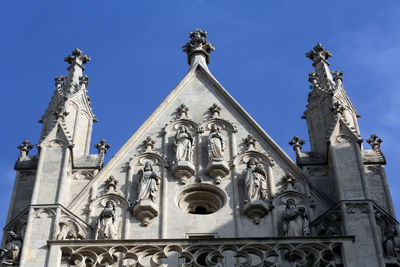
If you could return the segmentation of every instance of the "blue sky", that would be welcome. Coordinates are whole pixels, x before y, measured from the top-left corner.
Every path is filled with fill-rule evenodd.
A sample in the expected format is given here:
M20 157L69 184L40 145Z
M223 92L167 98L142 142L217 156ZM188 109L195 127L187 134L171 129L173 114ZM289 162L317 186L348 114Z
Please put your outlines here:
M37 145L41 128L38 121L46 109L54 90L53 77L67 74L65 58L76 45L93 59L86 66L90 80L89 93L95 113L100 121L93 128L92 145L104 137L112 146L107 155L109 160L175 86L188 70L186 56L180 49L188 40L188 32L196 28L207 29L209 41L217 47L211 56L210 70L219 81L293 159L295 154L287 143L295 134L307 141L304 150L309 150L306 123L300 117L305 109L309 89L308 72L312 71L311 61L304 56L319 40L332 54L331 69L344 71L344 85L355 107L362 116L359 120L362 138L367 139L372 132L383 138L382 148L388 160L387 174L396 210L400 215L400 163L400 150L397 146L400 129L400 30L399 23L400 1L315 1L222 1L200 0L141 1L1 1L0 10L2 63L0 67L1 86L3 95L1 109L3 129L0 133L2 142L0 158L0 203L3 208L0 212L0 227L4 226L15 174L12 166L19 155L16 147L25 137Z

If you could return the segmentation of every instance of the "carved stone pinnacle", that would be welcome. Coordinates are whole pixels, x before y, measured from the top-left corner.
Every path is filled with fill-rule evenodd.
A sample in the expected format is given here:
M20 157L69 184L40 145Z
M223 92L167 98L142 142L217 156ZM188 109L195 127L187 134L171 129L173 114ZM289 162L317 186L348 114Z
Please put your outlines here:
M251 149L255 149L256 141L256 140L253 136L249 135L244 139L244 141L246 146L248 150Z
M98 144L95 145L95 147L98 151L98 154L102 156L104 156L109 148L111 147L108 143L107 144L105 139L101 139L103 140L100 140Z
M142 142L145 151L152 151L154 148L155 141L149 136L143 141L143 144Z
M218 105L214 103L209 109L210 112L213 117L216 116L220 116L220 113L221 109Z
M72 52L71 54L64 58L64 61L69 63L70 65L77 64L81 65L86 63L91 60L91 58L85 54L79 49L77 48L75 48Z
M186 117L188 117L188 113L189 109L186 105L182 104L177 108L177 112L179 116L179 118Z
M320 62L323 61L327 64L329 65L329 63L327 60L328 58L332 56L332 55L329 51L324 48L320 42L318 42L316 46L311 50L307 53L306 52L306 57L313 61L313 66L314 66Z
M79 77L79 83L80 85L84 84L86 88L89 84L89 77L86 75L82 75L84 76Z
M302 147L305 143L305 141L301 139L297 136L294 136L292 140L288 143L293 147L293 150L297 152L301 150Z
M65 82L64 84L65 77L60 75L61 76L58 76L54 78L55 82L56 89L57 88L62 88L60 87L64 86Z
M282 182L281 182L284 189L294 189L295 187L295 183L296 179L291 173L287 173L286 175L282 177Z
M188 64L190 65L191 56L196 53L200 53L204 55L206 59L206 63L209 64L209 56L210 52L214 51L215 47L210 43L206 40L207 35L207 31L205 30L203 31L199 29L194 30L196 31L190 31L190 36L191 40L185 44L182 48L182 51L187 53L188 57Z
M334 102L332 107L330 109L334 114L335 115L340 114L338 113L343 114L343 112L345 109L341 103L337 101L335 102Z
M382 139L379 138L376 134L372 134L369 139L366 140L367 143L371 145L372 149L380 149L380 144L383 142Z
M20 150L20 154L19 158L22 158L28 155L29 151L35 147L31 144L30 144L29 140L25 139L21 144L16 147Z

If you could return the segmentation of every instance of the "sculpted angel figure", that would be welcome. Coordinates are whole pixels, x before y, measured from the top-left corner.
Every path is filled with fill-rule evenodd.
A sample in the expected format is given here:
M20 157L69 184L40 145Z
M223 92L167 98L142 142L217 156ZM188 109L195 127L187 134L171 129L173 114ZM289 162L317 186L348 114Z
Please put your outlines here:
M155 202L156 199L158 194L158 186L160 183L161 178L153 171L152 163L149 161L147 161L143 169L139 171L139 178L138 182L139 184L137 194L137 198L135 202L136 203L140 202L142 200L146 200L150 199L151 201Z
M107 201L105 206L101 213L100 214L97 223L96 239L107 239L105 240L113 239L117 239L117 228L115 220L115 205L113 201L109 200L110 201Z
M251 158L247 163L247 167L245 173L245 197L244 202L247 203L250 201L259 200L268 201L268 185L266 175L263 169L255 159Z
M185 126L181 125L178 129L175 138L174 146L176 147L176 160L179 161L190 161L192 160L193 148L194 144L193 143L193 139L189 131Z
M282 217L283 233L284 236L290 237L309 236L310 234L309 222L307 214L304 207L297 208L294 198L289 198L286 202L286 208L284 212Z
M220 131L219 127L215 124L211 125L211 129L210 133L208 137L208 145L209 161L214 160L222 160L224 157L224 150L225 142L224 137L220 132Z
M12 231L8 231L7 233L7 237L6 244L4 250L2 247L0 250L0 262L1 264L10 265L14 264L18 262L21 250L22 244L21 240L19 240L16 234Z

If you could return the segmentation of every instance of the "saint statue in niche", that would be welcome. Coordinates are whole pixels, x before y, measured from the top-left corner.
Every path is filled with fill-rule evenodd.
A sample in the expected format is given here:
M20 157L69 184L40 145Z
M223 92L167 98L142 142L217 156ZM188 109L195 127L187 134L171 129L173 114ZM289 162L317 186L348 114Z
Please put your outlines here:
M109 200L110 201L107 201L105 206L101 213L100 214L97 223L96 239L107 239L105 240L113 239L117 239L117 228L115 224L115 205L113 201Z
M286 208L283 214L282 219L283 231L283 235L289 237L294 237L307 236L311 235L308 221L308 217L306 211L304 207L297 208L295 201L292 197L286 200Z
M219 127L215 124L211 125L211 129L210 133L208 137L208 145L209 161L215 160L219 160L219 161L223 160L224 156L224 146L225 144L224 137L220 132L220 131Z
M140 202L142 200L148 200L148 199L154 202L155 202L156 199L158 194L158 186L160 183L161 178L154 172L153 171L152 163L149 161L147 161L143 169L139 171L139 176L138 185L139 183L137 194L137 198L135 202L136 203Z
M193 147L193 139L188 129L183 125L179 126L179 127L175 136L175 140L174 145L176 148L176 160L179 161L192 161Z
M22 244L21 240L19 240L16 234L12 231L8 231L7 233L7 237L6 244L4 250L2 247L0 250L0 263L6 265L12 265L17 263L19 259Z
M246 203L257 200L262 200L266 202L268 201L268 188L267 179L264 171L258 162L251 157L247 163L247 167L245 173L245 197L244 202Z

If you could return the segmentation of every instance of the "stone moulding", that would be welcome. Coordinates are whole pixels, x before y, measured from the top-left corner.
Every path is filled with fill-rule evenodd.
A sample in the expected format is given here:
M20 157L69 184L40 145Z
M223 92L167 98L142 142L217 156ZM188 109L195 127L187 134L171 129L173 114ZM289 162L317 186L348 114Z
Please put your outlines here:
M115 264L124 264L124 266L222 266L232 266L237 265L249 267L256 266L343 266L343 247L355 241L353 236L339 237L317 238L219 238L215 240L205 239L192 240L188 239L140 240L110 240L106 242L92 241L83 242L79 240L74 242L62 241L48 241L49 246L58 251L59 261L67 266L85 266L84 264L90 263L94 266L107 266Z

